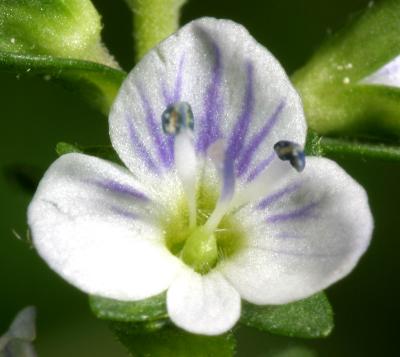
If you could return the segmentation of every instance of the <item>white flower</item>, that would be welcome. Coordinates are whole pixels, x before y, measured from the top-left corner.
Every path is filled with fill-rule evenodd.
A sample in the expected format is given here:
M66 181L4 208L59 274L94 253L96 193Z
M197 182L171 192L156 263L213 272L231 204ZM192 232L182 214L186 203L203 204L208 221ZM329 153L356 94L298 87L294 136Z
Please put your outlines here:
M243 27L230 21L205 18L190 23L151 51L134 69L123 84L110 115L110 133L113 146L128 169L100 159L80 154L63 155L47 171L29 208L28 216L35 246L49 266L71 283L87 293L124 301L144 299L167 290L167 310L174 324L191 332L212 335L225 332L236 323L240 315L241 299L257 304L284 304L307 297L327 287L350 272L368 246L373 224L365 191L335 163L324 158L308 157L303 171L304 158L301 149L305 142L306 126L300 99L280 65L270 53L253 39Z
M381 67L373 73L361 80L361 83L366 84L382 85L394 87L400 87L400 55L399 55Z

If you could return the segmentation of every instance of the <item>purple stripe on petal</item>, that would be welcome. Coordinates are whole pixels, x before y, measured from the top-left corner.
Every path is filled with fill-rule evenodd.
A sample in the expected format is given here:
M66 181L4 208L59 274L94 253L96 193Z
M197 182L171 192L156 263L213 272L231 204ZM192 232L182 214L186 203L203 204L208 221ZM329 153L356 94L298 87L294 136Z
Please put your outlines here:
M124 195L129 196L138 200L145 201L149 201L149 198L142 192L136 189L129 185L120 183L116 181L108 179L100 180L102 179L97 179L93 180L89 180L88 182L93 184L108 191L115 193Z
M166 107L170 105L180 101L181 99L182 92L183 74L185 55L182 55L179 62L177 73L173 89L173 93L168 89L168 85L164 79L161 80L161 92L164 99L164 102Z
M167 167L170 168L174 164L175 160L175 154L174 150L175 136L171 135L166 138L166 143L168 150L170 159L167 164Z
M267 218L267 222L270 223L277 223L294 220L299 220L311 218L315 212L315 208L318 206L318 202L311 202L311 203L290 212L286 213L278 214L270 216Z
M166 80L161 80L161 92L164 99L165 106L167 107L169 105L173 103L173 99L170 93L169 92L168 87L165 81Z
M228 158L225 158L224 163L222 175L222 181L223 179L222 188L220 199L222 200L226 200L230 199L233 195L235 187L234 163L234 162Z
M221 134L219 122L219 116L222 111L222 101L220 96L220 92L222 81L222 67L221 50L208 34L201 30L202 35L206 38L207 42L209 42L213 52L215 60L210 84L207 89L204 101L204 112L199 124L199 133L196 145L197 150L203 153L206 151L211 144L221 137Z
M253 181L256 177L264 171L276 157L276 156L275 152L272 152L269 156L258 164L250 173L246 181L249 182Z
M143 91L144 90L139 89L138 91L142 102L145 113L146 119L146 123L147 129L152 139L157 151L161 164L165 167L171 167L172 159L163 135L161 129L161 119L157 121L153 109Z
M174 88L173 100L174 104L175 102L179 102L181 99L182 92L183 74L184 63L185 59L185 55L182 55L180 59L177 75Z
M243 147L244 141L248 131L253 114L255 101L254 96L253 80L254 70L253 64L249 62L246 66L247 80L244 99L242 110L241 114L237 120L233 129L230 137L228 141L228 146L226 155L230 157L234 161L239 155Z
M278 201L285 196L295 192L301 187L301 184L298 182L294 183L293 183L274 193L269 195L262 200L259 204L257 208L261 210L265 209L266 208L272 204Z
M130 140L133 148L136 153L140 158L146 165L150 170L156 173L159 173L159 169L158 166L150 153L142 142L137 134L133 124L133 120L131 119L127 116L126 119Z
M123 217L124 218L133 219L137 219L138 217L137 215L124 209L117 206L112 205L111 207L110 205L110 210L114 213L118 215Z
M250 139L249 143L245 149L240 157L237 167L237 172L239 177L246 173L253 158L254 154L260 145L268 136L272 129L276 124L281 113L286 103L282 101L277 107L264 126L261 130Z

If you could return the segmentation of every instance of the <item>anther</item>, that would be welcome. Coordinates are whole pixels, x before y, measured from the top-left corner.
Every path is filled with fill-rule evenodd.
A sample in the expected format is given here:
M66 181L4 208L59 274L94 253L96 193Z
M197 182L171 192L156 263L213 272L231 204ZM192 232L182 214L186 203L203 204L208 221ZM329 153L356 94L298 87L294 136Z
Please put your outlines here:
M305 164L305 155L304 151L300 145L296 143L289 141L282 140L278 142L274 145L274 149L276 153L280 159L285 161L289 161L292 166L299 172L303 171Z
M171 135L177 135L182 129L186 128L192 130L194 129L194 124L193 113L190 105L186 102L178 102L168 106L162 114L162 126L164 133Z

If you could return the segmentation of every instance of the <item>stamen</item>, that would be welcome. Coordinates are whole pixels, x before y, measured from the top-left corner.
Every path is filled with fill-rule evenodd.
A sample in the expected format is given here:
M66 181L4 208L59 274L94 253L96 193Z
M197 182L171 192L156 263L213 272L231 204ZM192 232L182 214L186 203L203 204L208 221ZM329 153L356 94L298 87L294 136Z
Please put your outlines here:
M162 115L162 126L164 133L172 135L177 135L182 130L186 128L193 131L194 127L194 119L192 110L190 106L187 102L178 102L173 104L169 105Z
M284 161L288 160L295 169L299 172L303 171L305 166L305 155L304 151L300 145L296 143L289 141L282 140L278 142L274 145L274 149L279 158Z
M292 169L292 167L296 169L299 172L303 171L305 164L305 156L304 152L299 144L288 141L279 141L274 145L274 149L276 156L266 170L261 174L236 196L232 205L235 207L242 207L249 202L251 202L265 196L280 186ZM289 165L284 161L289 161L291 165Z
M162 115L162 125L164 133L171 135L175 135L174 147L175 157L175 166L179 177L181 181L188 205L189 215L189 227L193 229L196 225L196 186L197 160L194 143L193 131L194 125L193 114L190 105L185 102L180 102L169 105Z
M222 183L221 192L219 199L214 210L205 224L204 228L210 232L214 232L217 228L220 222L231 206L232 199L235 191L235 184L234 163L232 158L227 153L225 149L225 143L222 138L211 145L208 151L208 156L210 157L220 174Z

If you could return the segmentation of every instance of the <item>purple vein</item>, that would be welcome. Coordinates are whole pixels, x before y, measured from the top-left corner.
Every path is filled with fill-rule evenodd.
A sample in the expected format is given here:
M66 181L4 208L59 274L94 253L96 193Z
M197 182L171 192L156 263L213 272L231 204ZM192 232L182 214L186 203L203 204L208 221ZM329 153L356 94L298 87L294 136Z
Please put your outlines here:
M311 202L311 203L287 213L278 214L270 216L267 218L267 222L270 223L278 223L293 220L298 220L310 218L313 216L314 210L318 205L318 203L316 202Z
M228 146L226 155L231 159L234 160L239 156L243 147L244 141L248 131L253 114L255 101L254 96L254 85L253 81L254 69L252 63L248 62L246 66L247 79L245 92L243 104L241 113L235 124L228 142Z
M246 173L253 158L254 154L261 144L266 139L273 128L277 122L283 109L286 103L283 100L276 108L273 113L266 122L262 129L250 139L249 143L245 149L240 157L237 167L237 171L239 176L241 176Z
M260 162L250 173L246 181L249 182L253 181L253 180L267 168L276 156L275 152L272 152L268 157Z
M185 55L183 54L180 59L178 69L177 76L175 81L173 98L173 102L177 102L181 100L182 89L183 77L183 72L185 59Z
M164 102L166 107L174 102L171 95L170 94L166 84L165 79L162 79L161 82L161 92L164 99Z
M131 143L134 150L149 169L156 173L159 173L159 169L152 156L143 143L139 138L134 127L133 123L133 119L130 119L127 115L126 120L128 126L128 130Z
M274 193L269 195L262 200L259 204L257 208L261 210L262 210L268 207L272 204L278 201L284 197L288 195L297 191L301 186L302 185L298 182L294 183L293 183Z
M128 196L136 199L142 201L149 201L149 198L142 192L136 189L129 185L123 184L113 180L109 179L96 179L90 180L88 182L106 190L115 193Z
M111 204L110 209L112 212L125 218L132 219L137 219L138 217L138 215L128 211L116 206L112 205Z
M171 93L164 77L161 81L161 92L164 99L165 106L168 107L167 106L180 101L182 92L183 74L185 55L182 55L180 59L177 71L177 73L173 89L173 93Z
M152 139L158 153L159 158L161 162L164 167L169 167L171 164L171 157L169 152L163 135L161 131L161 127L160 122L155 119L155 115L153 109L150 104L142 89L138 90L143 106L145 112L147 129Z
M221 51L217 44L206 34L207 38L210 42L214 55L214 66L212 70L212 75L210 84L207 89L204 100L204 112L200 122L199 129L200 129L196 146L198 151L205 152L212 143L221 136L219 122L219 115L222 111L222 104L220 96L220 89L222 81L222 68Z
M224 163L222 175L223 180L221 196L220 195L220 200L227 200L231 198L234 192L235 186L234 164L232 160L225 158Z

